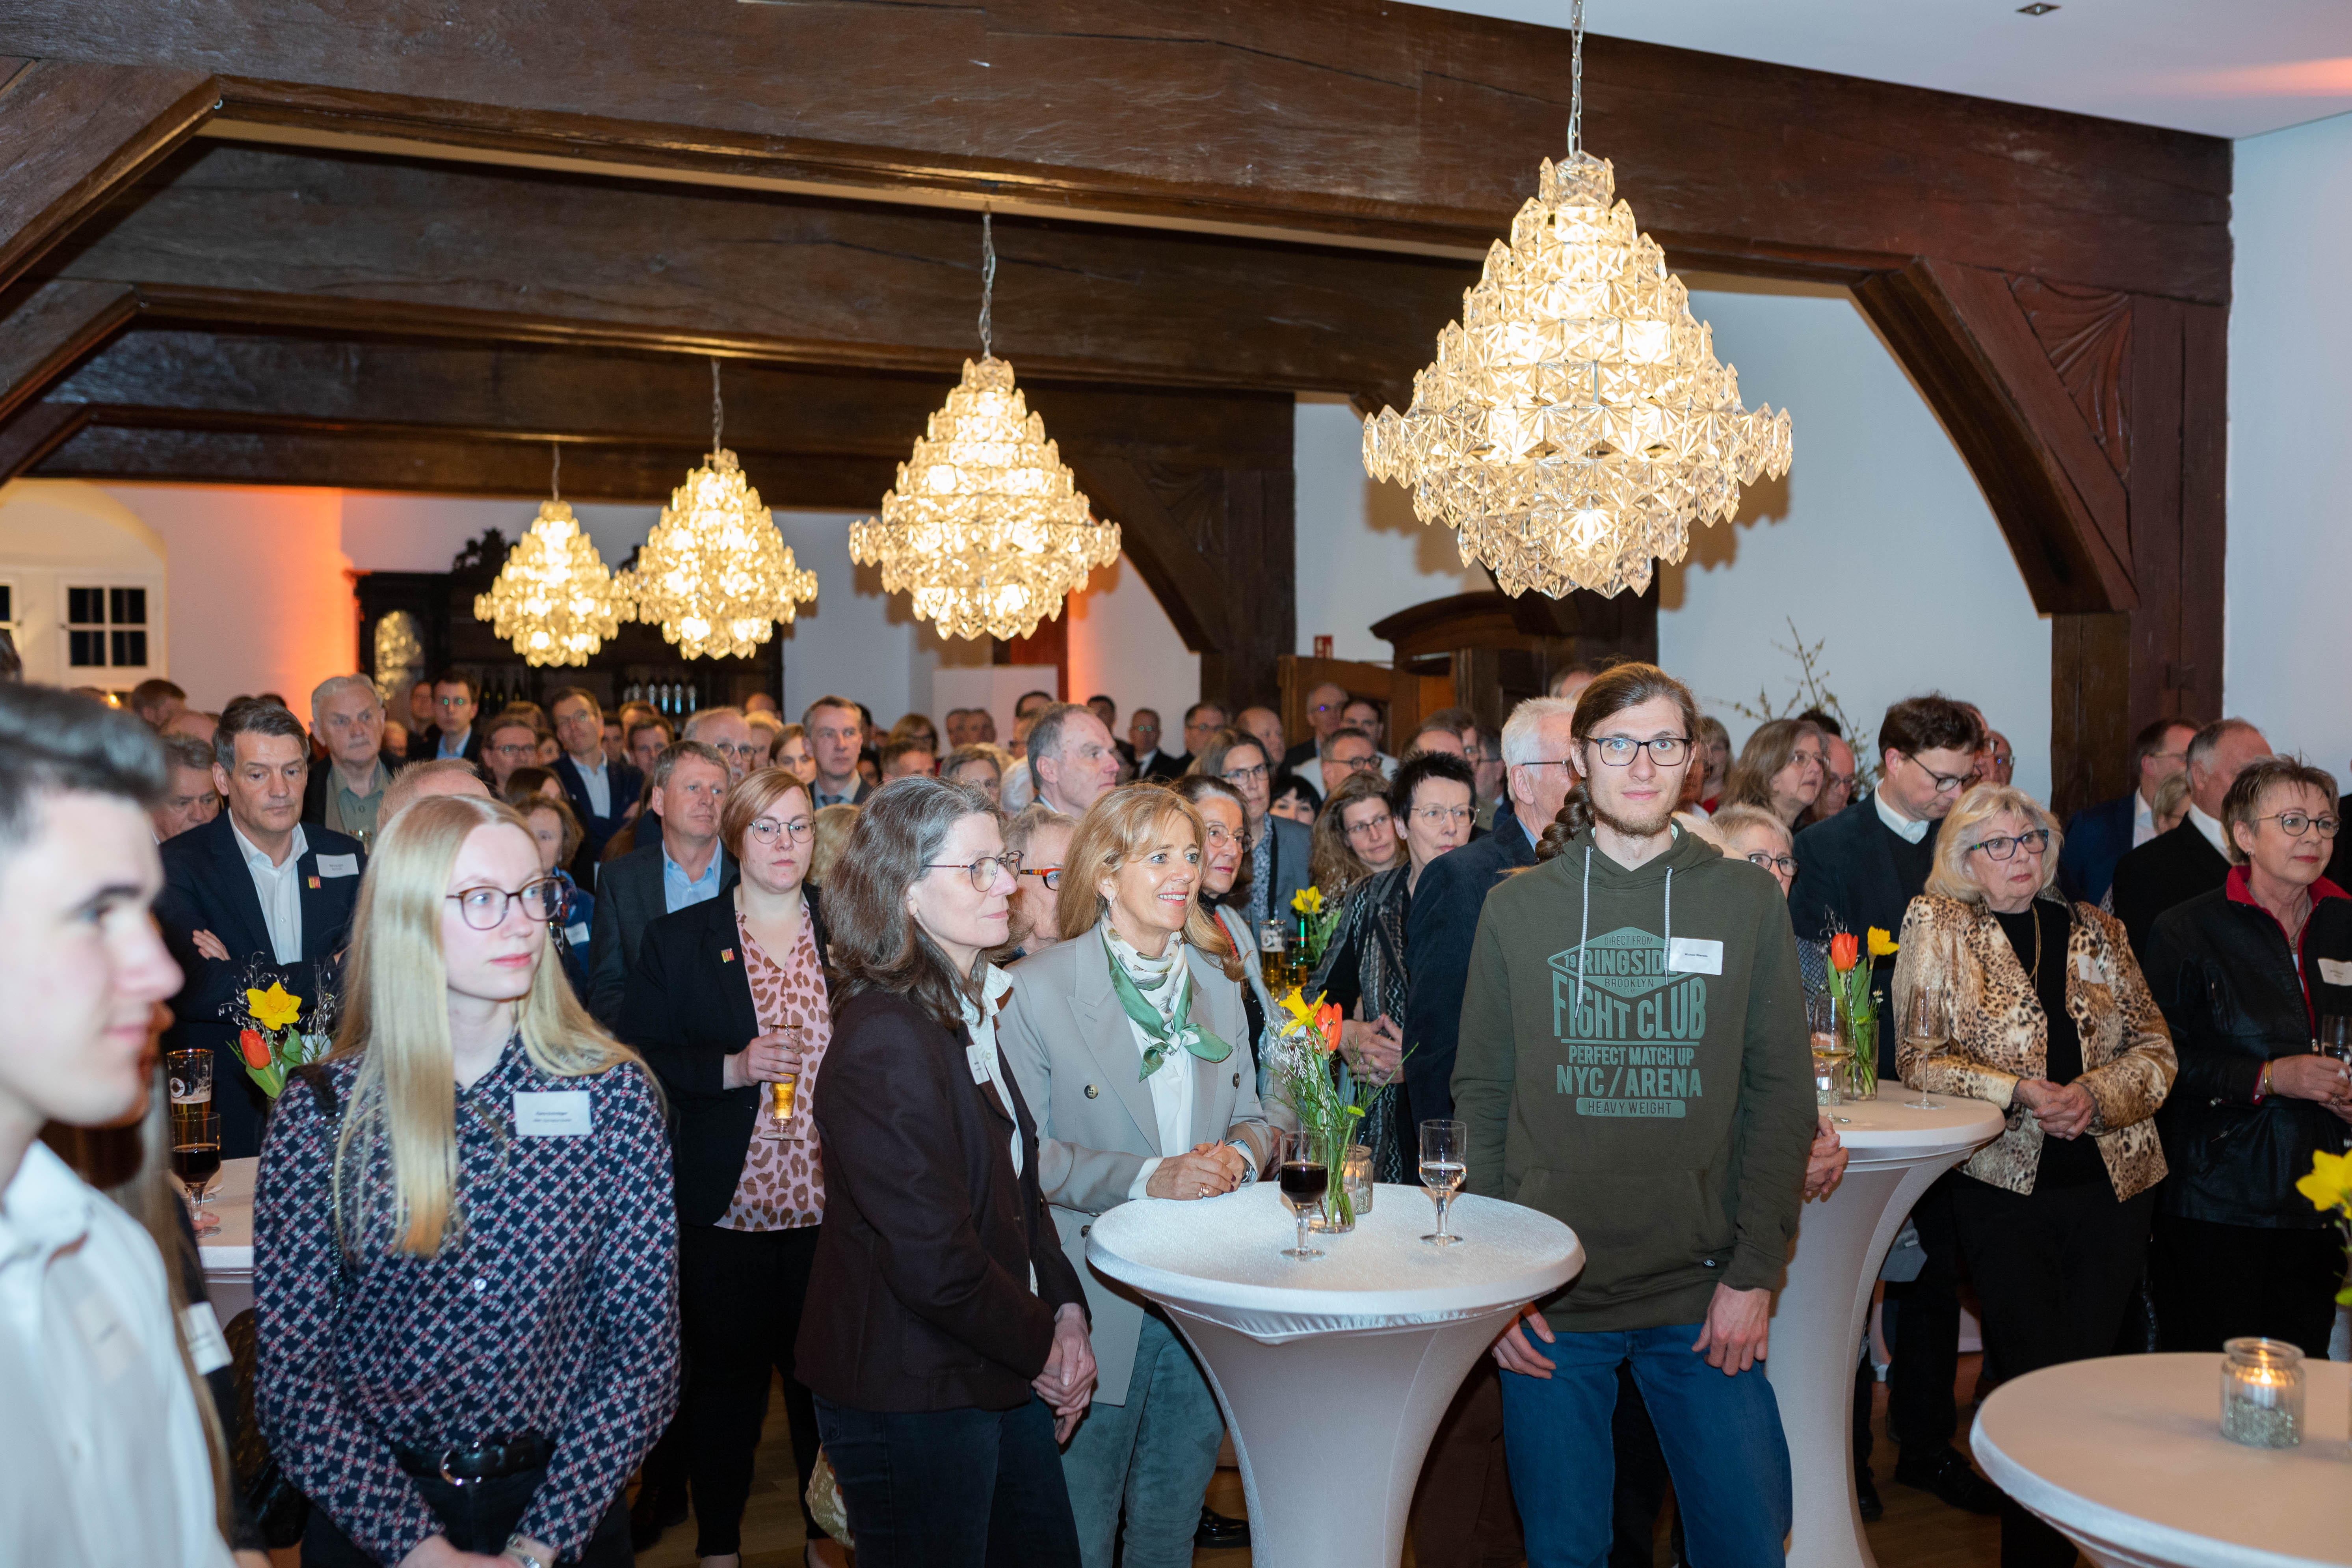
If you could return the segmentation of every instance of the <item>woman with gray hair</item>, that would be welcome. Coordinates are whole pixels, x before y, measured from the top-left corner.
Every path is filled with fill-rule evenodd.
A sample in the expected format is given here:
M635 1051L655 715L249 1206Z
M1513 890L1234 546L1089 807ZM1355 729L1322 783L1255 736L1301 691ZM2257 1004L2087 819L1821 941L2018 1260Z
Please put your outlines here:
M2139 972L2122 925L2112 915L2054 895L2060 830L2046 809L2014 787L1983 783L1966 792L1942 823L1926 892L1908 906L1895 976L1893 1018L1903 1081L1916 1089L1989 1100L2006 1113L2005 1132L1967 1162L1952 1198L1957 1227L1980 1299L1987 1349L2006 1377L2113 1351L2142 1270L2164 1156L2151 1118L2165 1100L2177 1068L2169 1031ZM2012 1500L2003 1500L2002 1568L2072 1564L2074 1547ZM1923 1033L1903 1026L1915 1002L1934 1009Z
M2174 1170L2158 1214L2153 1282L2167 1351L2217 1351L2225 1339L2256 1334L2288 1341L2315 1358L2326 1353L2335 1317L2333 1298L2345 1275L2345 1250L2327 1220L2295 1187L2320 1152L2342 1153L2352 1120L2352 1087L2344 1060L2314 1052L2321 1019L2352 1016L2352 899L2323 875L2340 826L2335 778L2290 757L2257 759L2238 774L2221 803L2221 820L2232 863L2222 886L2174 907L2157 920L2147 950L2148 980L2179 1044L2181 1090L2166 1116L2165 1150Z

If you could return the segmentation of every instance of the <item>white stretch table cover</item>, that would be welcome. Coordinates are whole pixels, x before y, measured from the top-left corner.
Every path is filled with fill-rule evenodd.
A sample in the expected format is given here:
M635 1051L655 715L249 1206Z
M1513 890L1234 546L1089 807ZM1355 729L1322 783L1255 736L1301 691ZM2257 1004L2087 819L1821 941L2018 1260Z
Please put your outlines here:
M215 1316L223 1325L253 1304L253 1194L258 1161L256 1157L224 1160L206 1208L222 1221L217 1230L198 1239L200 1259Z
M1246 1493L1257 1568L1373 1568L1400 1562L1412 1495L1435 1425L1476 1360L1521 1305L1554 1291L1582 1268L1583 1250L1570 1228L1530 1208L1465 1195L1452 1205L1448 1228L1466 1239L1443 1250L1417 1239L1433 1229L1434 1207L1420 1188L1383 1184L1353 1234L1311 1237L1326 1256L1303 1262L1280 1256L1297 1228L1271 1180L1220 1198L1186 1203L1144 1200L1121 1205L1092 1222L1087 1256L1098 1272L1163 1305L1202 1361L1230 1426Z
M1791 1568L1875 1568L1858 1510L1852 1451L1852 1394L1855 1370L1876 1274L1910 1208L1934 1180L2001 1131L2002 1114L1988 1102L1937 1094L1936 1110L1908 1109L1901 1102L1919 1096L1890 1081L1875 1100L1828 1109L1851 1156L1844 1181L1827 1200L1805 1204L1784 1287L1775 1300L1767 1365L1790 1452L1795 1511L1787 1561Z
M2001 1384L1979 1409L1972 1433L1971 1448L1996 1485L2074 1541L2100 1568L2294 1568L2352 1563L2352 1447L2346 1439L2352 1411L2352 1365L2306 1360L2305 1431L2301 1446L2287 1450L2257 1449L2227 1441L2219 1432L2221 1353L2105 1357L2047 1368Z

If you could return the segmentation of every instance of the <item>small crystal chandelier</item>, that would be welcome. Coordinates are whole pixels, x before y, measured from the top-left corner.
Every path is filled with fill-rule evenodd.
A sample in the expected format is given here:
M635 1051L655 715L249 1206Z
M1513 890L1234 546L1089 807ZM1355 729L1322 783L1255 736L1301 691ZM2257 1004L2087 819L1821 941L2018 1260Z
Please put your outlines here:
M1372 478L1409 485L1419 519L1456 528L1463 563L1486 564L1506 594L1646 591L1655 560L1682 561L1692 519L1712 525L1736 514L1743 485L1787 473L1791 456L1789 414L1740 406L1736 372L1714 358L1710 328L1691 316L1685 289L1622 200L1612 205L1614 166L1580 148L1582 0L1575 0L1569 158L1541 163L1539 193L1517 212L1508 241L1491 245L1480 281L1465 294L1463 316L1440 334L1435 361L1416 374L1412 405L1402 416L1388 406L1365 422L1364 462Z
M476 596L473 613L477 621L491 623L498 637L508 639L530 666L555 665L582 666L615 633L625 605L593 542L583 532L568 504L560 500L561 447L554 447L550 500L541 502L536 519L509 555L488 592Z
M991 309L996 264L991 216L983 212L983 298L979 321L983 357L964 363L961 383L929 423L881 504L880 516L851 526L849 540L853 561L881 567L885 591L908 593L916 616L931 620L942 637L1016 638L1031 636L1041 619L1059 616L1066 595L1083 585L1091 571L1118 560L1121 535L1116 523L1097 523L1037 416L1027 412L1010 364L992 357Z
M711 360L713 445L709 459L676 489L633 567L621 574L620 585L639 621L658 626L686 658L748 656L772 637L775 622L793 623L799 605L815 599L818 584L814 574L801 569L732 454L720 444L723 419L719 361Z

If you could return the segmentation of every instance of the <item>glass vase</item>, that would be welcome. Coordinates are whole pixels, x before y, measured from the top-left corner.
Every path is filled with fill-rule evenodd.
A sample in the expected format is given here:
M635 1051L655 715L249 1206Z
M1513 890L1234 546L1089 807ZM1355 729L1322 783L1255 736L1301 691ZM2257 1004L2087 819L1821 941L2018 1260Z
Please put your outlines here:
M1877 1011L1866 996L1863 1005L1842 1008L1838 1021L1844 1070L1843 1097L1849 1102L1874 1100L1879 1092L1877 1046Z
M1312 1139L1317 1154L1330 1174L1319 1212L1308 1223L1309 1231L1330 1235L1349 1234L1355 1226L1359 1203L1370 1183L1370 1152L1366 1146L1350 1143L1338 1135L1321 1134Z

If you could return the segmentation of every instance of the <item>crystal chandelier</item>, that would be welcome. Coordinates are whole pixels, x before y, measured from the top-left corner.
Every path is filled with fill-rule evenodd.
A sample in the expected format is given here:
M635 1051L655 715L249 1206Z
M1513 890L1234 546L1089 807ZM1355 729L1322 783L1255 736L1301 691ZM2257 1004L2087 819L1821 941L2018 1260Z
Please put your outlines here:
M1740 406L1736 372L1714 358L1710 328L1691 316L1685 289L1622 200L1613 204L1613 166L1580 148L1582 0L1575 0L1570 154L1562 163L1542 163L1539 191L1515 216L1508 242L1491 245L1479 283L1465 292L1463 317L1440 334L1435 361L1416 374L1412 407L1402 416L1388 406L1365 422L1364 462L1371 477L1410 486L1417 517L1457 529L1462 561L1487 565L1506 594L1645 591L1656 560L1682 561L1692 519L1712 525L1736 514L1743 485L1787 473L1791 455L1789 414Z
M541 504L537 517L511 552L488 591L474 599L475 620L491 624L498 637L508 639L530 665L583 665L616 630L625 605L593 542L583 532L568 504L560 500L560 445L554 450L550 499Z
M991 216L984 212L981 361L965 361L961 383L929 423L881 504L880 516L851 526L849 540L853 561L880 567L886 591L908 593L915 615L933 621L942 637L1028 637L1042 619L1059 615L1067 594L1083 585L1091 571L1118 560L1121 535L1116 523L1097 523L1037 416L1028 413L1009 363L992 357L991 310L995 263Z
M731 451L723 447L719 362L712 359L713 447L709 456L673 493L633 567L621 574L620 586L639 622L660 625L663 635L688 658L749 655L772 637L775 622L793 623L799 605L817 596L815 574L801 570Z

